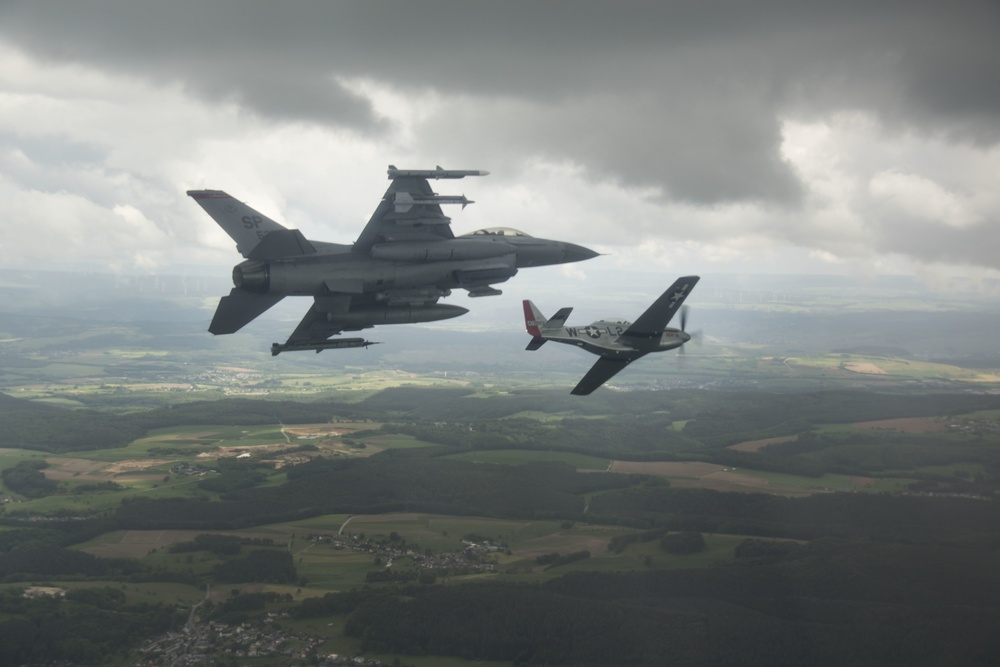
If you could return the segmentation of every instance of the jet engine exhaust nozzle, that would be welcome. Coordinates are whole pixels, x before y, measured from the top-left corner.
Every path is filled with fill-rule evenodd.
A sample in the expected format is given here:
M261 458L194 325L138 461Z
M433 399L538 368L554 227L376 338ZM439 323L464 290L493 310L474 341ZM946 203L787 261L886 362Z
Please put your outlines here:
M233 280L235 287L251 292L258 293L267 293L270 287L270 271L267 264L259 261L250 260L237 265L233 270Z

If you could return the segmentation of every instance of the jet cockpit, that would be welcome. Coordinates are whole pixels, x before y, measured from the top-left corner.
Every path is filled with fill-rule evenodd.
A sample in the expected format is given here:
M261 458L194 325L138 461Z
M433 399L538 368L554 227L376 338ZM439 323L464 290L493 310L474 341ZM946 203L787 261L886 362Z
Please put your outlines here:
M513 228L507 227L493 227L481 229L462 236L490 236L513 237L531 238L528 234Z

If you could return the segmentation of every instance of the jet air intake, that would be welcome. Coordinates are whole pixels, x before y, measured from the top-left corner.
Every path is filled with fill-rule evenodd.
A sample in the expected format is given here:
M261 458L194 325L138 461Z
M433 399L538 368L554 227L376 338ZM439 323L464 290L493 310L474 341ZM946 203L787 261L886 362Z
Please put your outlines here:
M470 270L459 270L454 272L454 277L457 283L464 288L488 285L497 282L504 282L517 274L517 269L503 266Z
M246 291L257 293L265 293L269 291L270 287L270 270L268 264L263 262L252 260L248 260L234 267L232 276L235 287L239 288Z

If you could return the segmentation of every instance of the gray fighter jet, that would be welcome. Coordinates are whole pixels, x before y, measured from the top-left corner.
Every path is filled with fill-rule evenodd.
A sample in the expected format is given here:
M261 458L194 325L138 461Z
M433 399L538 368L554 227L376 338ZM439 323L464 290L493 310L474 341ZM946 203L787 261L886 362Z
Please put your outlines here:
M530 300L523 301L526 330L533 336L526 349L535 351L549 340L581 347L601 357L570 393L578 395L590 394L633 361L649 353L678 348L691 339L685 328L686 311L681 310L681 329L666 327L699 280L698 276L681 277L653 303L635 322L599 320L586 327L566 327L565 323L573 308L562 308L550 319L546 319Z
M284 351L366 347L374 343L358 337L331 339L343 331L356 331L377 325L436 321L456 317L469 311L462 307L437 303L455 288L465 289L473 297L502 294L493 284L507 281L522 268L581 261L598 254L580 245L536 238L510 228L485 229L455 238L450 226L451 219L443 214L441 204L472 204L465 196L440 195L432 191L427 179L457 179L488 174L477 170L406 170L388 167L390 186L354 245L310 241L298 230L288 229L221 190L195 190L186 192L236 241L237 249L247 260L233 268L234 289L222 298L208 330L214 334L233 334L287 296L312 296L313 304L285 344L272 344L272 356Z

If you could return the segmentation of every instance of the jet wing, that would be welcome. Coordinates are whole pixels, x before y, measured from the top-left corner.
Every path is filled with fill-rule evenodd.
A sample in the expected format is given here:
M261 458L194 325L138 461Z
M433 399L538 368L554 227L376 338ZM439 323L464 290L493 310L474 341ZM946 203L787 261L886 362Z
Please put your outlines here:
M315 297L313 303L299 324L286 341L286 345L295 345L321 343L344 330L343 326L331 323L327 317L328 313L337 311L346 312L350 309L352 299L350 295Z
M624 337L649 338L659 337L699 280L699 276L686 276L676 280L674 284L668 289L622 334Z
M631 358L619 359L607 357L601 357L592 367L571 392L575 395L587 395L591 393L623 369L632 361L644 355L640 354Z
M355 244L355 250L369 252L374 244L398 241L430 241L455 238L450 226L451 219L444 215L439 203L420 200L436 196L425 177L400 176L394 178L376 209Z

